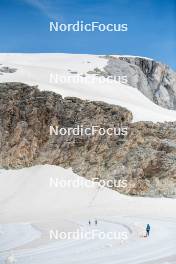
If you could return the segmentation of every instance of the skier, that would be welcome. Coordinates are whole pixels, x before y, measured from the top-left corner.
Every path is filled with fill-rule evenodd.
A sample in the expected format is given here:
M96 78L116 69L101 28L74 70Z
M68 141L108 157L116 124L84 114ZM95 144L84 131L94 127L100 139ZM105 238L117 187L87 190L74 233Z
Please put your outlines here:
M91 221L89 220L88 224L89 222L89 227L91 225Z
M146 237L149 236L150 232L150 228L151 229L149 224L147 224L146 231Z
M97 219L95 219L95 225L97 225Z

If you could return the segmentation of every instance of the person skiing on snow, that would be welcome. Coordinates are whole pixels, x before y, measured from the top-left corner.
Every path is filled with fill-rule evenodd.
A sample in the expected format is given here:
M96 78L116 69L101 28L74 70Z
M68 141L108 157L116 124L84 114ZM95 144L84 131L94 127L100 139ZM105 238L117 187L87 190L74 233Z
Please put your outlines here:
M97 218L95 221L95 225L97 225Z
M91 221L89 220L88 224L89 222L89 227L91 225Z
M146 231L146 237L150 235L150 229L151 229L149 224L147 224Z

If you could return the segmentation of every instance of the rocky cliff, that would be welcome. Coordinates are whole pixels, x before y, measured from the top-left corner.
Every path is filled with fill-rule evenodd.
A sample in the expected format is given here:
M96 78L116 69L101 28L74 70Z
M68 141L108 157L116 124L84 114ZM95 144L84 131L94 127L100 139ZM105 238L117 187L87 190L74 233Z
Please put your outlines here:
M155 196L176 196L176 122L172 123L159 123L145 122L131 123L132 119L132 113L126 109L119 106L111 105L101 102L94 102L71 97L64 98L60 95L52 92L40 91L36 87L32 87L21 83L0 83L0 165L4 168L20 168L37 164L53 164L65 167L71 167L76 173L89 179L96 178L117 180L122 179L128 180L125 188L114 186L114 188L121 192L134 195ZM57 126L60 128L76 127L78 125L88 127L95 125L103 128L128 126L128 136L106 135L102 136L98 134L92 136L82 135L50 135L49 130L50 125Z
M104 68L106 76L110 76L118 78L120 76L127 76L127 80L129 85L140 90L142 93L155 103L165 108L172 109L176 109L176 73L166 65L160 63L150 59L137 57L121 57L105 56L108 60L107 66Z

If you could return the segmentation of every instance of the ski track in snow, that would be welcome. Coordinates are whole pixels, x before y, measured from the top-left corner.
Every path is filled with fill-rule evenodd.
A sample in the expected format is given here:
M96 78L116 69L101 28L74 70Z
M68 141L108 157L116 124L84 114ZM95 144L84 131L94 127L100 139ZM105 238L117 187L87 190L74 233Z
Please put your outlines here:
M85 240L77 241L55 242L48 246L40 247L35 249L16 251L14 254L17 260L17 263L22 264L22 263L29 264L31 263L36 264L44 263L51 264L56 264L60 263L67 264L75 264L88 263L92 264L99 263L105 264L107 263L114 264L118 263L121 264L125 264L129 263L134 264L143 263L147 261L156 260L159 258L162 258L173 255L175 252L176 238L176 228L175 223L170 224L166 221L151 220L150 222L153 227L152 235L148 239L144 238L135 238L134 240L125 242L122 244L116 243L112 245L110 241L93 240L89 241ZM111 227L111 223L116 224L116 221L103 220L102 222L110 223L109 227ZM101 225L101 230L106 229L107 226ZM139 217L134 220L142 222ZM120 225L119 221L116 226ZM123 222L121 225L123 226Z
M0 205L1 209L0 220L0 264L4 264L4 260L12 251L18 264L80 264L84 263L89 264L145 264L149 263L154 264L159 263L164 264L166 260L173 258L170 263L174 264L176 239L176 212L172 209L176 206L176 201L172 199L167 199L131 197L125 196L106 188L98 189L96 183L91 189L83 187L75 189L73 188L66 190L62 188L50 190L49 183L50 175L67 180L80 178L86 182L87 180L76 175L70 170L54 166L45 165L32 167L19 170L1 170L0 177ZM88 240L84 239L76 240L51 240L44 243L40 242L41 234L45 227L48 233L53 224L53 230L57 226L66 231L70 230L75 231L77 226L82 227L84 231L89 231L95 228L106 233L110 231L123 232L127 232L128 236L128 240L116 240L100 239ZM145 227L148 222L152 226L150 238L144 238ZM39 185L41 190L38 194L35 190ZM15 195L11 198L9 198L13 188ZM98 225L93 224L96 218L98 221ZM91 226L88 225L88 219L91 219ZM34 202L38 200L40 207ZM38 241L37 247L34 241ZM2 224L5 222L10 222L7 224ZM15 208L14 212L11 208Z

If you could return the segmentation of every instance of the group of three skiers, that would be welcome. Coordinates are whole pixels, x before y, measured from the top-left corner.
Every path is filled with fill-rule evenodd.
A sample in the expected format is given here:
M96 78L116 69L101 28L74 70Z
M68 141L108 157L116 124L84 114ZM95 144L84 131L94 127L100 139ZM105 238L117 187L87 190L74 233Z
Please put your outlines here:
M16 261L15 257L11 254L6 260L5 263L8 264L15 264L16 262ZM150 229L151 229L149 224L147 224L146 229L146 236L147 238L150 234ZM95 219L94 222L95 225L99 224L98 223L97 219ZM91 225L91 221L90 219L88 223L89 225L90 227Z
M146 237L149 237L150 233L150 229L151 229L149 224L147 224L146 229ZM94 222L96 226L98 223L97 219L96 218ZM89 220L88 224L89 222L89 227L91 225L91 221Z

